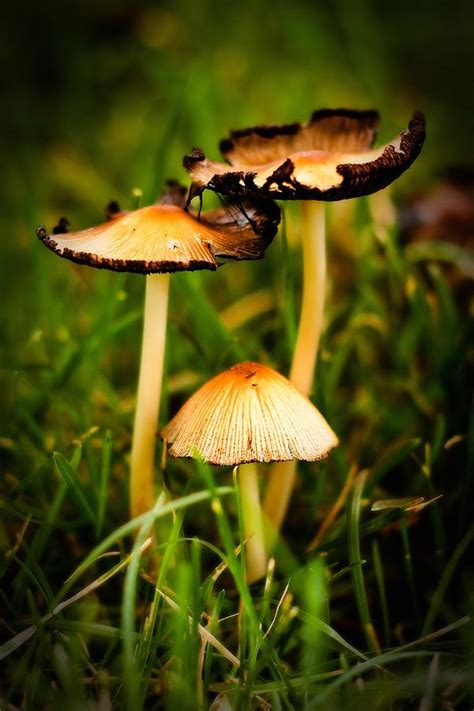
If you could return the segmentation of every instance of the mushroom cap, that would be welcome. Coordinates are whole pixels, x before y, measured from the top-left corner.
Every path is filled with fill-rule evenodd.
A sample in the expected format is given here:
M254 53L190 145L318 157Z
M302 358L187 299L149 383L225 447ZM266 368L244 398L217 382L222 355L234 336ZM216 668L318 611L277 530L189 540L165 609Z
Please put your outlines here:
M389 143L379 148L371 149L378 123L378 114L374 111L356 111L337 109L316 111L308 123L282 126L258 127L232 132L230 138L221 142L221 151L232 166L207 160L203 152L197 149L185 157L183 163L194 182L202 190L208 188L229 196L250 195L274 199L334 201L367 195L386 187L410 166L419 154L425 137L425 123L423 114L415 113L407 129Z
M274 126L259 126L231 131L229 138L222 140L219 145L222 154L228 163L238 167L261 165L286 158L294 153L313 150L343 153L348 152L362 152L371 148L375 139L380 119L377 111L373 110L360 111L345 109L324 109L314 112L308 122Z
M160 203L126 213L108 209L108 222L81 231L49 234L41 225L36 232L43 243L59 255L77 263L116 271L145 273L188 271L200 269L216 270L218 264L216 259L220 257L239 260L263 258L266 249L276 233L280 216L279 208L270 201L245 201L242 206L232 205L205 213L199 218L171 201L168 192Z
M251 462L285 461L294 459L312 461L324 458L338 443L337 437L319 411L284 377L271 368L254 362L245 362L234 366L210 380L191 396L160 434L170 446L169 454L174 457L192 457L196 450L208 463L219 465L234 465Z

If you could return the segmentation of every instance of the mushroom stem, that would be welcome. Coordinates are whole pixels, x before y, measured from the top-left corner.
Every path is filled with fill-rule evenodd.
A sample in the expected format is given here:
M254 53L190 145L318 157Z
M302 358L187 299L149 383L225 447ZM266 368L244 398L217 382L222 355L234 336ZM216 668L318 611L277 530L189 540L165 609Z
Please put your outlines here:
M289 380L302 394L308 397L310 393L313 380L318 348L323 324L326 275L325 203L316 201L305 201L301 203L303 229L303 285L302 304L298 331Z
M303 230L303 284L302 303L298 331L289 380L302 394L308 397L312 386L319 342L323 324L326 275L325 202L305 201L301 203ZM297 465L295 460L273 463L269 476L263 507L266 523L267 551L272 549L286 513L294 485Z
M267 567L267 558L265 550L263 522L260 501L257 471L257 465L253 463L239 465L239 480L244 532L246 542L245 546L246 554L246 577L249 584L261 578L265 575Z
M135 517L149 510L154 502L153 486L154 474L154 453L161 392L166 333L169 286L169 274L157 274L147 274L146 283L144 318L141 357L131 456L131 469L130 498L131 516Z

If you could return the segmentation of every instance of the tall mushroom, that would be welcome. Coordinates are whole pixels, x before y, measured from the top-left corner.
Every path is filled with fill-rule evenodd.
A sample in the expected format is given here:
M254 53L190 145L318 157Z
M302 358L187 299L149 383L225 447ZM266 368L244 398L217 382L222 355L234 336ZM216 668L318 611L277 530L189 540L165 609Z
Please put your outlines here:
M324 201L334 201L371 194L387 186L409 167L419 154L425 137L424 116L420 113L415 113L407 129L389 143L379 148L371 149L379 122L378 112L341 109L315 111L309 122L278 126L260 126L232 132L219 146L229 165L207 160L202 151L196 149L184 158L184 164L193 180L193 194L208 188L230 196L250 195L275 199L301 201L303 252L303 294L298 331L289 379L303 394L310 395L323 320L326 270L325 221ZM290 462L274 466L265 498L265 512L276 530L280 529L294 484L296 463Z
M67 222L63 221L51 236L42 225L36 231L42 242L60 256L77 263L116 271L146 274L146 288L142 348L131 456L130 504L132 517L147 511L153 503L153 464L165 347L169 280L169 273L202 269L217 270L219 258L239 260L263 258L266 249L276 233L279 220L279 209L272 201L258 200L245 201L242 206L233 203L226 208L208 211L198 217L185 211L186 191L173 184L159 203L123 214L115 203L108 211L110 221L82 231L67 233Z
M300 393L288 380L271 368L254 362L246 362L234 366L210 380L191 396L160 434L169 446L169 454L174 457L191 457L197 451L208 463L221 466L239 466L239 477L246 544L247 576L249 583L265 575L267 560L264 541L264 530L260 505L256 463L295 460L315 461L324 458L338 443L337 437L324 418L309 400Z

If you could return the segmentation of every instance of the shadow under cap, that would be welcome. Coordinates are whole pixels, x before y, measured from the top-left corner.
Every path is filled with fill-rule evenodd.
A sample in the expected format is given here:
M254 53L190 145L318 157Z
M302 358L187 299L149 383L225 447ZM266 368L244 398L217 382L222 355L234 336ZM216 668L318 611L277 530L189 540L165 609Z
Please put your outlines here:
M254 362L246 362L234 366L210 380L191 396L159 435L170 445L169 454L174 457L192 457L195 450L210 464L230 466L252 462L284 461L293 459L315 461L324 458L338 443L337 437L319 411L284 377L271 368Z
M346 110L325 110L314 113L312 121L297 127L260 127L235 132L220 145L225 157L233 166L207 160L200 149L195 149L182 161L193 181L195 191L211 189L234 198L246 195L272 199L336 201L371 194L389 185L410 166L419 154L425 138L425 123L423 114L415 113L407 129L388 144L377 149L371 149L378 123L378 115L375 111L353 112Z

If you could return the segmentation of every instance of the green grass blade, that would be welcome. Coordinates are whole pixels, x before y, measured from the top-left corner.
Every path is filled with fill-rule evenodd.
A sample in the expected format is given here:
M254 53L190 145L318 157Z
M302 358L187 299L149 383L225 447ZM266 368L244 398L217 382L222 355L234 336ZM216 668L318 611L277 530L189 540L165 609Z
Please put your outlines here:
M365 662L355 665L326 686L323 690L314 695L307 709L317 709L319 704L326 700L336 691L342 686L354 678L362 675L368 671L371 671L382 666L387 666L400 661L407 661L410 659L418 659L429 658L433 656L433 652L405 652L397 653L396 651L378 655Z
M372 557L375 577L379 594L383 622L384 640L385 646L390 645L391 634L389 610L384 575L383 567L379 544L377 540L372 540Z
M97 560L99 556L106 552L110 547L120 540L131 534L145 524L152 523L157 519L193 505L203 502L211 498L210 492L206 491L200 491L183 497L165 504L158 510L153 509L124 524L111 533L92 550L68 579L63 589L62 594ZM218 498L234 492L233 487L218 487L214 495Z
M324 646L320 623L325 615L327 607L327 601L324 565L321 560L316 559L308 568L308 573L305 577L303 592L305 610L307 614L302 618L304 622L303 631L303 642L300 665L302 673L306 675L313 673L323 661Z
M211 634L216 635L220 616L225 596L225 591L221 590L215 599L208 625L208 629ZM212 645L207 644L206 648L204 666L204 682L203 694L204 698L208 698L208 694L211 683L211 671L214 649Z
M350 506L348 529L349 559L352 564L359 562L361 558L359 530L360 510L362 491L366 482L368 471L360 473L356 478ZM380 649L375 630L373 625L371 619L365 586L362 566L358 565L354 565L352 569L352 576L356 601L364 632L369 649L377 653Z
M393 444L383 453L375 463L372 469L370 480L368 483L370 490L390 471L395 468L398 464L407 458L421 443L421 438L411 438Z
M126 703L126 709L139 709L140 683L140 676L137 661L137 650L135 628L137 589L138 578L142 554L142 547L154 524L155 519L149 517L143 523L137 535L130 558L130 562L126 571L121 610L121 626L123 650L123 681L125 689ZM164 494L161 494L153 509L154 513L159 514L164 502Z
M241 562L236 557L234 543L230 525L219 498L217 494L218 490L215 484L211 468L196 458L196 464L203 480L207 483L211 497L211 506L215 515L220 535L224 545L229 569L233 577L242 602L242 607L248 627L250 652L255 660L259 647L264 652L271 664L272 673L276 674L281 679L281 671L275 654L272 648L264 637L260 625L260 621L255 608L250 591L242 572ZM246 666L243 662L240 669L240 673Z
M357 658L365 661L369 658L361 652L355 647L344 639L341 635L328 624L321 619L313 616L302 610L298 610L298 617L310 624L313 627L324 634Z
M474 525L472 525L461 540L456 547L454 552L447 564L431 602L422 630L422 636L429 634L433 628L434 622L438 615L442 606L449 584L458 564L465 553L474 540Z
M404 513L400 522L400 531L402 542L404 562L407 578L413 605L414 613L417 625L419 628L419 612L418 599L415 580L409 536L406 513Z
M99 538L103 530L104 520L107 503L107 492L110 475L111 467L112 441L112 435L110 430L107 430L105 435L102 452L102 457L100 471L99 485L97 495L97 510L96 533L97 537Z
M146 626L140 637L137 652L137 662L141 671L142 687L142 694L141 703L144 704L144 697L152 672L154 657L162 632L163 622L163 616L159 617L160 606L162 601L161 591L164 585L168 571L176 554L177 545L180 540L179 536L182 526L185 510L181 510L177 513L158 569L154 593L149 612Z
M95 516L92 508L89 502L83 486L78 477L77 473L71 465L58 451L53 454L53 460L56 470L66 483L77 503L78 507L84 516L95 529Z

